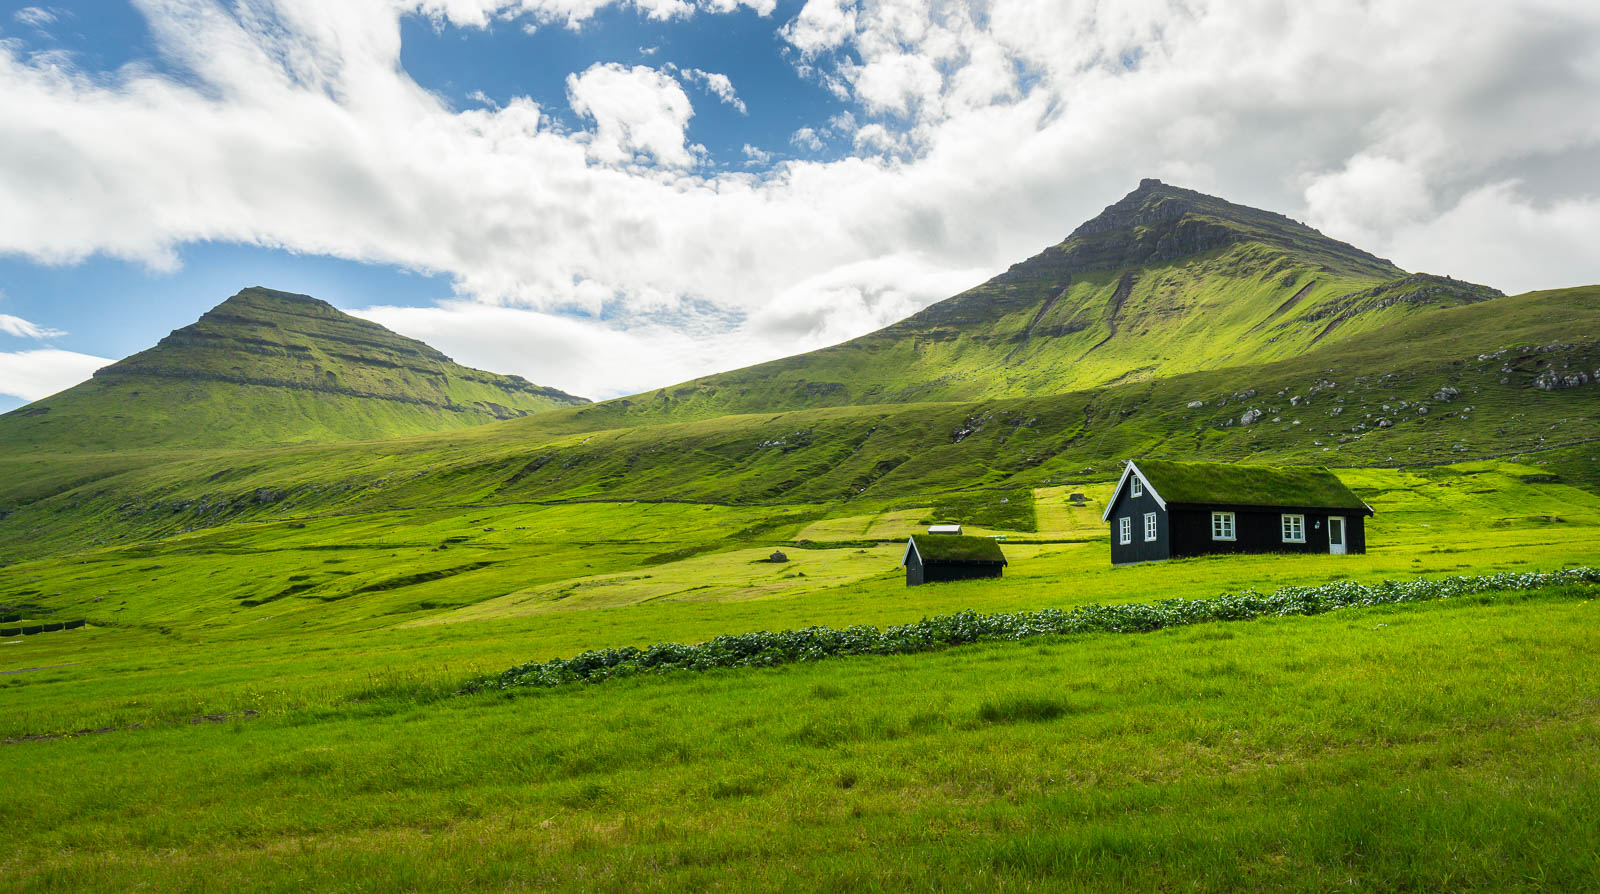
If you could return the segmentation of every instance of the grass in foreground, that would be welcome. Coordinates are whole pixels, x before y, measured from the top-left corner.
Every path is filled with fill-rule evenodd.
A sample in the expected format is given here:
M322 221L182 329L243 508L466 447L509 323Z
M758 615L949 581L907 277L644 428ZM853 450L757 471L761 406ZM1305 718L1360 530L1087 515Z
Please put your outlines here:
M1591 587L1530 596L1464 600L1180 628L1143 635L1098 635L755 670L617 680L613 684L432 701L428 688L375 687L364 708L90 736L0 749L12 790L0 810L9 837L3 875L17 890L114 888L287 890L433 888L600 889L956 887L1023 890L1589 889L1600 883L1600 699L1593 684L1600 613Z

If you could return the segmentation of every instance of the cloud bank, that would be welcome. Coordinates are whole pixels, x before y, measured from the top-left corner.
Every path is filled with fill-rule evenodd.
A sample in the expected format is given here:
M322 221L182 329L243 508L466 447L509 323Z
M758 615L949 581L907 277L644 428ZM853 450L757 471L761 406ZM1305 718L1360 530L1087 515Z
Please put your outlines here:
M835 161L780 160L748 146L745 171L715 169L686 134L695 106L671 70L603 63L566 75L567 101L585 127L567 132L530 99L459 111L411 81L400 67L400 18L417 13L463 28L517 20L534 27L579 27L609 0L381 0L332 4L309 0L138 0L175 78L141 68L85 73L59 53L28 54L19 42L0 42L0 252L58 264L100 253L170 270L184 242L226 240L449 274L457 294L433 310L370 308L372 318L446 347L461 360L599 398L804 349L868 331L970 285L1043 248L1149 175L1290 214L1410 268L1448 273L1512 291L1600 281L1600 5L1574 0L1422 0L1374 5L1341 2L996 0L987 3L809 0L793 20L772 22L801 88L833 91L852 112L800 128L795 145L821 148L825 136L853 149ZM633 0L641 15L662 19L726 13L734 1ZM682 72L715 103L739 99L728 79Z
M0 352L0 395L9 395L31 402L48 396L89 378L95 370L112 362L108 359L59 349L47 348L14 352Z

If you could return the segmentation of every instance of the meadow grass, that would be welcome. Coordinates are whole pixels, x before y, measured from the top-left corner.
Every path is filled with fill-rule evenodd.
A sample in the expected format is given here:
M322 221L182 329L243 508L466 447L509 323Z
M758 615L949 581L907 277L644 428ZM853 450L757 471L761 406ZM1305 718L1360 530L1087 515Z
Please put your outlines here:
M451 681L598 648L702 641L721 634L812 626L891 625L964 611L996 612L1213 595L1346 578L1361 581L1600 564L1600 497L1557 482L1523 482L1535 470L1505 463L1480 463L1424 474L1350 469L1343 474L1380 512L1370 522L1371 551L1363 556L1218 556L1114 569L1099 516L1109 485L1084 485L1089 501L1076 508L1056 488L1038 490L1039 531L1009 531L1005 578L907 588L897 562L922 510L891 510L869 517L881 541L861 541L856 521L839 527L834 541L807 507L729 507L686 504L598 504L445 508L312 518L303 523L237 524L128 548L94 551L11 566L0 580L0 603L27 603L94 622L88 629L0 641L0 670L47 669L0 676L0 736L12 737L235 713L335 709L376 674L421 674ZM783 548L791 561L778 565L755 560ZM729 535L751 527L761 528L753 540Z
M1080 636L775 668L620 680L547 692L457 695L471 678L581 651L823 624L884 626L969 610L998 612L1215 595L1240 589L1600 565L1600 498L1529 466L1489 461L1424 471L1344 470L1340 474L1377 509L1366 556L1221 556L1112 568L1100 514L1106 482L1033 489L1033 531L968 526L1007 537L1005 578L905 588L901 543L937 502L729 506L683 503L432 506L227 524L157 540L19 562L0 575L0 602L93 620L90 628L0 641L0 751L8 888L300 889L789 887L1081 889L1580 888L1595 881L1598 715L1591 670L1599 644L1590 589L1201 626L1144 635ZM778 548L789 563L756 562Z
M1028 890L1583 889L1599 882L1600 710L1590 671L1600 652L1592 587L1481 602L1466 600L1192 627L1141 635L1096 635L765 669L610 681L604 686L439 699L402 688L376 692L367 708L126 731L5 747L11 791L0 810L9 837L4 876L15 890L80 888L387 890L418 887L623 890L949 887Z

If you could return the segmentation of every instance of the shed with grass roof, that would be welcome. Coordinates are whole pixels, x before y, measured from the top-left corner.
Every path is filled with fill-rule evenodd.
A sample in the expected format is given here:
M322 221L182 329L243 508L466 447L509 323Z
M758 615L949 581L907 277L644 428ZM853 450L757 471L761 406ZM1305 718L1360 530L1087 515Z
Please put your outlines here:
M1216 553L1307 553L1338 554L1365 552L1364 520L1374 511L1330 471L1321 467L1277 467L1148 459L1128 462L1103 515L1111 534L1111 558L1114 565Z
M903 564L906 570L906 585L911 586L926 583L981 578L1000 577L1007 562L997 541L988 537L938 533L909 537Z

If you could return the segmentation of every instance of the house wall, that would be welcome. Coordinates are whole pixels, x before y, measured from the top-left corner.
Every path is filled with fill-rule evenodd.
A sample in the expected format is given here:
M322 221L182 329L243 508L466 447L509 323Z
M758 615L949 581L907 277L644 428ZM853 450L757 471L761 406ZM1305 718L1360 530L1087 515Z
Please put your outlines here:
M1169 513L1160 506L1147 486L1140 497L1129 496L1131 476L1113 500L1109 520L1112 564L1121 564L1171 558L1171 537ZM1153 511L1157 516L1157 540L1148 542L1144 541L1144 514ZM1132 518L1132 543L1124 546L1119 541L1119 519L1126 516Z
M929 562L923 566L922 582L938 582L982 578L1001 577L1004 565L997 563L951 563ZM911 583L908 576L908 585Z
M1332 513L1326 510L1304 509L1271 509L1217 506L1200 508L1174 507L1171 512L1172 526L1171 555L1175 557L1209 554L1264 553L1268 552L1326 554L1329 550L1327 518L1331 515L1341 515L1345 519L1347 551L1352 554L1365 552L1364 515L1357 513ZM1231 511L1235 513L1235 541L1212 540L1211 516L1212 511ZM1282 516L1286 511L1305 515L1305 543L1287 543L1282 540Z
M912 586L924 583L924 567L919 553L914 549L910 549L906 559L906 586Z

